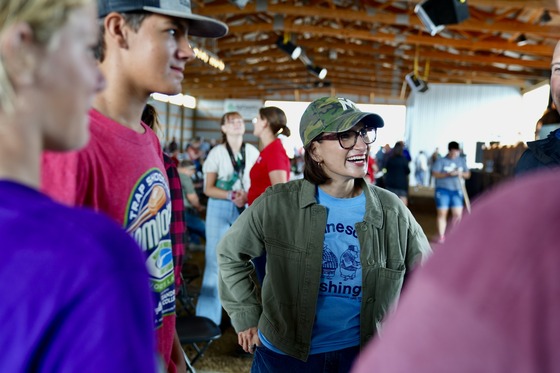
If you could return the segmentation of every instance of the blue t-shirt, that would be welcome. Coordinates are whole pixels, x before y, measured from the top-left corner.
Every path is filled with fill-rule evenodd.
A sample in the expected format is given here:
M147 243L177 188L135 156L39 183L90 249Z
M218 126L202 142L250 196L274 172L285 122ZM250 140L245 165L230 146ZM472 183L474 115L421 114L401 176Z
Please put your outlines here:
M323 267L311 344L311 353L320 353L338 350L359 345L360 341L360 312L362 292L362 270L360 260L360 248L355 227L356 223L363 221L366 201L363 193L353 198L335 198L325 193L318 187L318 202L327 208L327 225L325 233L323 252Z
M355 228L355 224L362 221L365 214L365 208L366 200L363 191L359 196L352 198L335 198L325 193L318 187L318 202L327 208L327 224L324 240L322 275L317 303L317 310L312 335L310 354L316 354L339 350L360 345L360 315L362 292L362 272L360 260L360 248ZM259 330L258 333L261 341L267 348L281 354L285 354L272 345Z
M468 170L465 158L460 156L456 158L452 159L446 156L438 159L434 164L432 170L433 171L442 173L443 172L451 172L455 170L463 171L464 172ZM435 179L435 187L449 190L458 191L462 189L460 181L458 176L450 176L448 177Z

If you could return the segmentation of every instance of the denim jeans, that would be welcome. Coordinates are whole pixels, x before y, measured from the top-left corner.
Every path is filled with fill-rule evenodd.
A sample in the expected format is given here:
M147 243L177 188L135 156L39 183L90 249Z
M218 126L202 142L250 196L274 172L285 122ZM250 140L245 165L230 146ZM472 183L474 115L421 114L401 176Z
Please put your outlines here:
M205 259L205 266L200 294L197 301L196 312L196 316L204 316L210 319L215 323L220 325L222 317L222 307L218 292L218 266L216 248L220 240L232 224L240 216L238 210L234 203L228 200L209 198L206 217L206 236Z
M416 182L418 186L424 186L426 183L425 178L426 180L426 171L422 170L416 170L415 174L416 180Z
M251 373L283 373L287 372L292 373L345 373L350 372L353 363L359 352L359 346L357 346L335 351L310 355L308 356L307 363L287 355L279 354L263 346L256 348L251 369Z

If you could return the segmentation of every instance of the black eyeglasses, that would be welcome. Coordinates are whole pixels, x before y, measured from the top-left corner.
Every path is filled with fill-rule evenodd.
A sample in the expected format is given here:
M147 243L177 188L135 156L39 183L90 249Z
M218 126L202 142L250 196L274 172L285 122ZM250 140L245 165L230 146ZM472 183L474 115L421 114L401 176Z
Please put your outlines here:
M364 143L368 145L373 143L376 139L377 133L376 128L363 128L358 131L352 130L348 130L343 132L337 133L330 133L324 134L316 139L317 141L324 140L338 140L341 147L345 149L352 149L356 145L358 136L362 136L361 137Z

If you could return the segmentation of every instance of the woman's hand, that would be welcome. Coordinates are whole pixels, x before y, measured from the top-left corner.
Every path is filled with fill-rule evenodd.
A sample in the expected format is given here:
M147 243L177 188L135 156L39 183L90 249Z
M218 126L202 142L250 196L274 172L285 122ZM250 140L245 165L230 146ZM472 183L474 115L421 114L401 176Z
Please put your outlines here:
M244 207L247 202L247 193L243 190L237 190L236 192L235 190L235 195L233 199L234 204L239 208Z
M258 336L257 327L253 327L238 333L238 342L245 352L253 354L256 346L257 347L262 345Z

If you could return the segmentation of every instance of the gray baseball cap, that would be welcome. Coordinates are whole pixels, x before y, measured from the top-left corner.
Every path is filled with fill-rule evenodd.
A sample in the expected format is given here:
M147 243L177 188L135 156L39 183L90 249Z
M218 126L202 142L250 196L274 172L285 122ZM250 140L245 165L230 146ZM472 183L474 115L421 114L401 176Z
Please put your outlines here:
M314 101L308 106L303 115L300 122L300 135L304 146L308 145L314 138L325 132L332 132L337 133L349 130L359 122L362 121L366 127L380 128L384 126L384 121L380 116L374 113L363 112L355 106L353 102L345 98L329 97L324 97Z
M189 35L201 37L218 38L227 34L228 28L226 24L220 21L207 17L193 14L191 10L191 0L97 0L99 18L103 18L111 12L129 12L142 10L158 14L181 18L189 20Z

